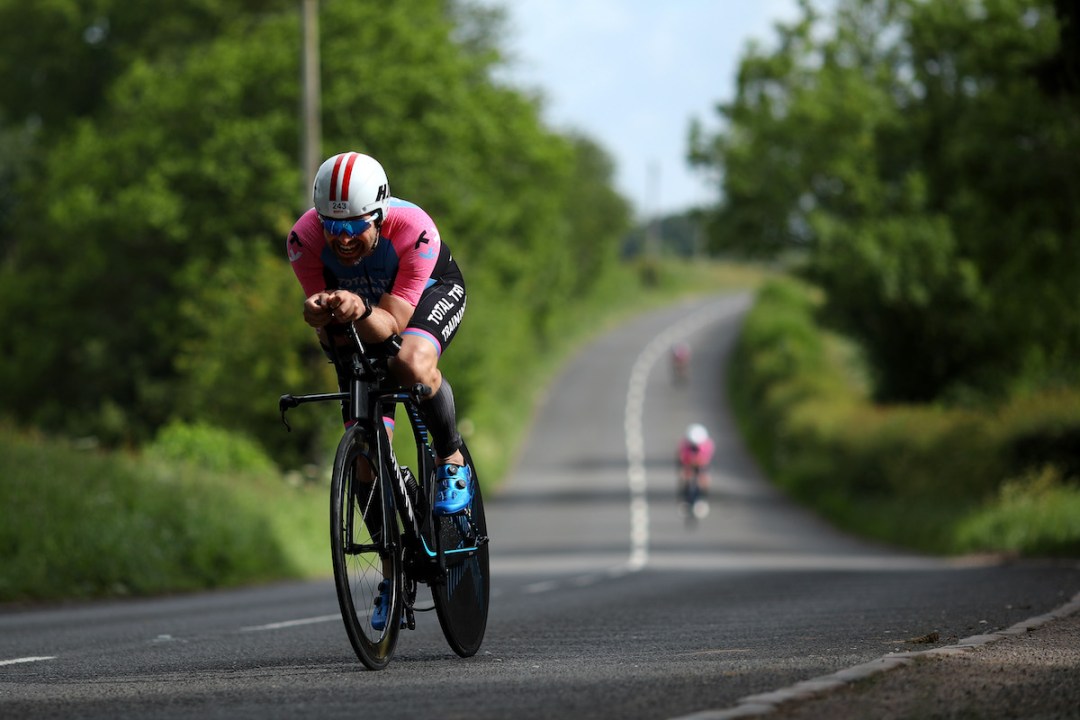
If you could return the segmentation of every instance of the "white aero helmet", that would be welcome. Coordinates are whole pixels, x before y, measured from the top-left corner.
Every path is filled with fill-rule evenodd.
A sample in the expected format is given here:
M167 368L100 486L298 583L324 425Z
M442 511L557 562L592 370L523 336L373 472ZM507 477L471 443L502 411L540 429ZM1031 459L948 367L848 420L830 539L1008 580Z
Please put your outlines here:
M316 175L313 187L313 199L315 208L320 216L331 219L341 219L354 218L377 212L376 224L381 223L385 218L390 196L389 186L386 174L380 163L370 156L354 152L346 152L331 157L322 163Z
M709 437L708 432L704 426L698 423L695 423L688 426L686 436L689 441L695 445L699 445L705 442Z

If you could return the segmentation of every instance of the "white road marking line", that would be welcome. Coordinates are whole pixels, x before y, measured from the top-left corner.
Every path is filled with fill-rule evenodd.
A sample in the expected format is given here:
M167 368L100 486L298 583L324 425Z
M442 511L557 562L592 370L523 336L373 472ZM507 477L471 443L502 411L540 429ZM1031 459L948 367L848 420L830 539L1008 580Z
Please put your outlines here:
M240 631L245 632L272 630L325 622L336 620L341 618L340 614L327 615L272 623L258 626L252 626L240 628Z
M549 593L558 588L558 582L551 580L546 580L539 583L533 583L522 588L524 592L533 595L539 593Z
M27 657L4 660L0 660L0 666L41 661L55 659L57 656L34 656L30 657Z
M537 594L556 591L568 587L584 588L602 581L602 576L595 573L591 573L562 580L550 580L533 583L522 588L522 592L529 594ZM625 574L625 568L623 572L617 573L611 571L605 572L606 577L613 579Z
M969 652L975 647L997 641L1013 635L1022 635L1055 619L1066 617L1080 610L1080 593L1076 593L1070 601L1044 615L1033 617L1015 624L1008 629L987 635L976 635L961 640L955 644L927 650L895 653L824 676L801 682L773 691L741 698L732 706L724 709L706 710L676 717L670 720L733 720L740 718L765 716L777 710L781 704L796 701L805 701L824 694L830 690L912 663L920 656L947 655L961 655Z

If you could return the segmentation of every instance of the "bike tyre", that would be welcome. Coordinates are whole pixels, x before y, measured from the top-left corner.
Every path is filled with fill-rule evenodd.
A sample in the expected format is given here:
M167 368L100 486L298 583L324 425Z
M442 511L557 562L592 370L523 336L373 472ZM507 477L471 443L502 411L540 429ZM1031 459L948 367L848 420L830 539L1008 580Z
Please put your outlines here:
M372 493L362 488L356 477L356 458L367 453L368 443L357 425L347 430L339 445L335 458L331 483L330 534L333 567L337 596L347 635L356 654L363 665L372 670L381 670L389 664L397 645L400 623L392 620L401 616L402 596L402 560L400 550L399 531L389 490L383 482L385 472L376 473ZM373 629L371 622L378 585L384 578L391 583L390 620L382 630ZM388 531L389 538L373 539L364 521L365 517L376 518L375 511L381 511L391 522L381 523Z
M450 647L461 657L470 657L477 652L482 643L487 624L490 596L490 568L486 521L479 477L467 447L463 445L462 450L466 464L472 469L474 481L474 494L467 513L435 518L436 531L445 554L447 569L446 578L431 583L433 599L443 633ZM452 551L475 546L475 551L467 555L456 553ZM485 538L478 547L477 538Z

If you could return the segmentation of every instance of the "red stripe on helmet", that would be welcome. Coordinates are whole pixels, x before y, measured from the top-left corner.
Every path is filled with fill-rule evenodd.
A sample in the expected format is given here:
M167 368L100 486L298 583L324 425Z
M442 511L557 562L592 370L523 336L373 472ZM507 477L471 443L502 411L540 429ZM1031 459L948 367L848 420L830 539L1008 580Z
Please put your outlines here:
M345 155L341 155L337 159L334 165L330 181L329 194L329 200L334 201L338 200L337 193L337 182L339 170Z
M348 201L349 197L349 186L354 165L358 155L357 153L350 153L348 157L348 161L346 165L344 177L342 183L342 195L341 199L344 201Z

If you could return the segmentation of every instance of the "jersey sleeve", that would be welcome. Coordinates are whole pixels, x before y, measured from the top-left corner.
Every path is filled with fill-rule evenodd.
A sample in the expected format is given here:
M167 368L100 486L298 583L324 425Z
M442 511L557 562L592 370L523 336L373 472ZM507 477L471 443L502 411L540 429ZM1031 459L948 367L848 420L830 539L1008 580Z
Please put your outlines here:
M702 465L707 465L711 463L715 452L715 442L710 438L703 443L700 449L700 461Z
M432 219L419 207L406 203L391 210L388 232L398 257L399 266L391 291L392 295L405 301L415 308L423 292L433 279L433 275L442 247L440 235Z
M286 244L286 251L292 268L307 297L326 290L323 262L320 258L321 249L320 244L324 242L314 208L303 215L294 225L289 234Z

